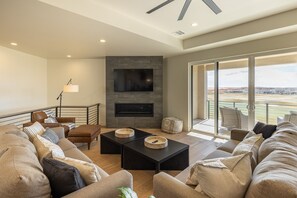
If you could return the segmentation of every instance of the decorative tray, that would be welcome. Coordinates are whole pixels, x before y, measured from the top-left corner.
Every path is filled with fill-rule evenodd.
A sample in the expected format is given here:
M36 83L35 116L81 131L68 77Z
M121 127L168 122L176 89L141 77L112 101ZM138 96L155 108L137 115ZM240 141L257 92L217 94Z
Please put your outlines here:
M159 136L148 136L150 137L146 137L144 141L144 145L148 148L155 149L160 149L164 148L168 146L168 141L165 137Z
M115 136L119 138L126 138L133 137L134 135L134 130L129 128L124 128L120 129L117 129L115 132Z

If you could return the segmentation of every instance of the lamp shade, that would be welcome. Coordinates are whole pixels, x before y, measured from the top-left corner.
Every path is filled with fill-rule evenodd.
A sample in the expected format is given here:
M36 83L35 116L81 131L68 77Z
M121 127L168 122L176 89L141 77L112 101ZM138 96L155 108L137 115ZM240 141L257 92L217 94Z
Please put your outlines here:
M64 87L63 91L66 92L79 92L79 85L74 85L70 84L68 85L64 85Z

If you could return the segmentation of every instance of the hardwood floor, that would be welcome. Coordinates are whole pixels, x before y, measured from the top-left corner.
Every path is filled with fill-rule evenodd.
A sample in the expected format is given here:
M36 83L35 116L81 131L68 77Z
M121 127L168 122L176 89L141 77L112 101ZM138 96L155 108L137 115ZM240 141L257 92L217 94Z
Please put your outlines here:
M191 132L184 132L177 134L170 134L164 133L159 129L141 129L143 130L157 135L161 135L167 138L184 143L190 145L189 154L190 164L194 163L198 160L200 160L210 153L213 152L220 143L213 142L213 139L207 136L201 135ZM121 170L120 163L120 155L113 155L107 154L101 155L100 152L100 145L99 147L100 137L98 141L93 141L90 150L87 149L87 145L83 145L78 148L83 152L99 166L109 174L112 174L120 170ZM133 175L134 185L134 189L138 195L139 198L146 198L150 195L152 195L153 183L153 177L156 171L144 170L128 170ZM182 171L164 171L174 177ZM114 130L109 128L102 128L102 133L108 132ZM211 140L204 140L209 139Z

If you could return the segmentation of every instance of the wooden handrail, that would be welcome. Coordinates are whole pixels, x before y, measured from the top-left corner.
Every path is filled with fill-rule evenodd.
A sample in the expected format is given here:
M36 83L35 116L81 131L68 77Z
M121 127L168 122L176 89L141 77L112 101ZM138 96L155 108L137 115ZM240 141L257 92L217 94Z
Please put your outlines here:
M20 115L29 113L37 111L40 111L48 109L56 108L58 106L52 106L50 107L42 108L31 110L24 111L20 112L14 113L3 115L0 116L0 119L11 117Z
M59 106L51 106L49 107L41 108L30 110L14 113L3 115L0 116L0 119L16 116L17 116L30 113L38 111L46 110L48 109L59 108ZM100 103L97 103L92 105L86 106L62 106L62 108L88 108L94 106L98 106L96 105L100 106Z

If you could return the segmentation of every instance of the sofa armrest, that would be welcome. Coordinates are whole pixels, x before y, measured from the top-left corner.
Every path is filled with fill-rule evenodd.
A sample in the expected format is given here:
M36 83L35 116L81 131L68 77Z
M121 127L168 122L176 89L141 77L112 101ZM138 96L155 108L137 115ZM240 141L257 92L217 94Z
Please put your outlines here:
M80 198L84 197L93 198L116 198L120 194L119 187L129 187L133 189L133 180L132 176L129 172L125 170L122 170L109 176L96 183L94 183L83 188L79 190L69 194L64 197L67 198Z
M51 128L57 135L59 138L60 139L65 138L64 128L62 127L53 127L55 128Z
M60 123L75 123L75 117L56 117L57 121Z
M157 198L186 198L184 197L191 198L209 198L209 197L205 195L200 193L194 189L190 187L173 177L163 172L160 173L154 176L153 181L153 195Z
M249 131L248 130L240 129L232 129L231 132L231 139L233 140L242 141Z

